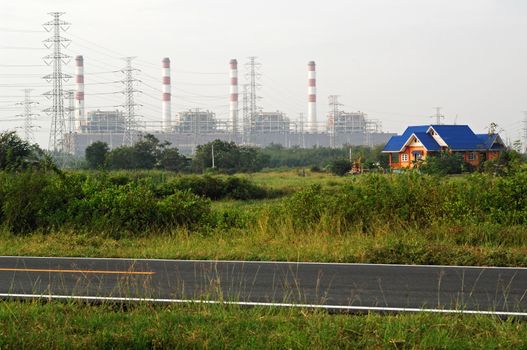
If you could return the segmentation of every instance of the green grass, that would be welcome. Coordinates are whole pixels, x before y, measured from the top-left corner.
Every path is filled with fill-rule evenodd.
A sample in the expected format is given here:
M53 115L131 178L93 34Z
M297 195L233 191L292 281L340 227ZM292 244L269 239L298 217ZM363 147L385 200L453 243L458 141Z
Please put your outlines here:
M305 176L300 176L302 168L297 169L285 171L273 171L263 172L245 175L257 184L274 189L284 190L289 192L293 192L300 189L316 184L320 184L324 187L333 187L350 181L350 177L340 177L325 173L314 173L305 168Z
M93 306L74 303L47 303L25 302L0 302L0 349L96 349L199 348L222 349L230 348L249 349L334 349L338 348L399 349L519 349L527 347L527 324L510 319L506 321L491 317L461 315L405 314L385 316L375 315L336 315L299 309L249 308L219 305L184 305L158 306L140 305L123 308L109 305Z
M314 231L301 234L295 232L286 227L278 230L269 230L262 221L256 224L254 231L248 232L243 230L217 231L206 234L198 234L181 230L135 237L113 239L102 234L84 233L62 231L46 234L39 233L28 236L20 236L4 233L0 240L0 255L65 256L151 258L255 260L345 262L424 264L459 265L527 266L527 231L522 227L468 226L434 227L423 230L392 231L388 228L369 234L359 232L337 235Z

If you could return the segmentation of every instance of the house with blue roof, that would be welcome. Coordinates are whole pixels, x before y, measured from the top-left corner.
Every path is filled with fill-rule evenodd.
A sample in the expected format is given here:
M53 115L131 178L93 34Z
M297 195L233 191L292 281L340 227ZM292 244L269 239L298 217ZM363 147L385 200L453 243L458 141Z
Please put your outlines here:
M461 153L466 163L476 167L486 160L498 158L501 152L507 148L499 134L494 133L488 134L475 134L468 125L422 125L418 126L411 126L406 129L402 135L394 136L389 140L382 152L389 154L389 161L391 169L413 168L427 157L436 155L442 152Z

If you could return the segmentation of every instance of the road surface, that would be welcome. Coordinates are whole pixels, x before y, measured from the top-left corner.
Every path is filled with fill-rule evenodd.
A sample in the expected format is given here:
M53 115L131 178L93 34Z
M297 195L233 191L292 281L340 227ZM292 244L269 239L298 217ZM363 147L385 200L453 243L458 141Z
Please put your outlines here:
M187 302L191 300L214 303L219 302L251 305L301 306L346 311L416 311L486 313L527 316L527 268L467 267L348 264L214 261L150 260L71 258L14 257L0 257L0 298L42 298L129 301L144 300L154 302Z

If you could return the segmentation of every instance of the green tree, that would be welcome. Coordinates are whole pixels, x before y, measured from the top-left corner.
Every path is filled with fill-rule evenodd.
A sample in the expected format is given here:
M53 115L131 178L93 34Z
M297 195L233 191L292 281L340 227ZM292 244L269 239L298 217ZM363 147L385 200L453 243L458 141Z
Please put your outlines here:
M123 146L114 149L108 153L107 158L107 166L111 169L115 170L120 169L136 169L137 165L135 159L135 153L134 148L127 146Z
M349 172L351 170L352 166L351 162L349 160L341 158L342 159L334 159L329 163L328 170L332 173L339 176L343 176Z
M192 163L192 170L202 172L212 167L212 149L214 149L214 167L220 171L229 172L250 172L259 171L268 164L268 157L261 154L260 149L252 147L242 146L238 146L233 142L229 142L218 140L208 143L197 147Z
M160 169L172 171L180 171L184 170L187 166L187 158L179 152L177 148L166 148L161 152L158 164Z
M53 166L50 158L45 156L42 150L36 145L32 145L28 142L23 140L13 131L9 131L0 133L0 170L16 170L25 169L29 167L44 167L48 165Z
M101 141L97 141L88 146L85 151L85 157L88 164L89 168L94 169L101 168L105 166L107 155L109 151L109 147L107 143Z

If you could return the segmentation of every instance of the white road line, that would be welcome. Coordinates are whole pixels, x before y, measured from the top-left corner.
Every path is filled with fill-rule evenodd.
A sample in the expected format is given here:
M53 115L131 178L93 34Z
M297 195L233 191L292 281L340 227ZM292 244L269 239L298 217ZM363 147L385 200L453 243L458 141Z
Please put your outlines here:
M275 261L261 261L255 260L251 261L243 260L205 260L191 259L187 260L179 259L165 259L133 258L105 258L97 257L93 258L89 257L74 257L24 256L0 256L0 259L5 258L30 259L60 259L65 260L69 259L74 260L97 260L120 261L142 261L165 262L187 262L210 263L233 263L256 264L275 264L298 265L322 265L345 266L373 266L396 267L434 268L448 268L471 269L493 269L516 270L527 270L527 267L516 267L484 266L471 266L449 265L424 265L414 264L410 265L404 264L386 264L364 263L342 263L320 262L313 262Z
M141 302L179 304L209 304L270 307L301 308L347 311L407 312L412 313L420 312L446 314L466 314L479 315L508 316L527 317L527 312L489 311L454 309L428 309L410 308L388 307L351 306L337 305L300 304L288 303L243 302L208 300L176 299L150 298L118 297L80 296L54 295L38 294L22 294L0 293L0 298L15 298L38 299L72 300L93 301L124 302Z

